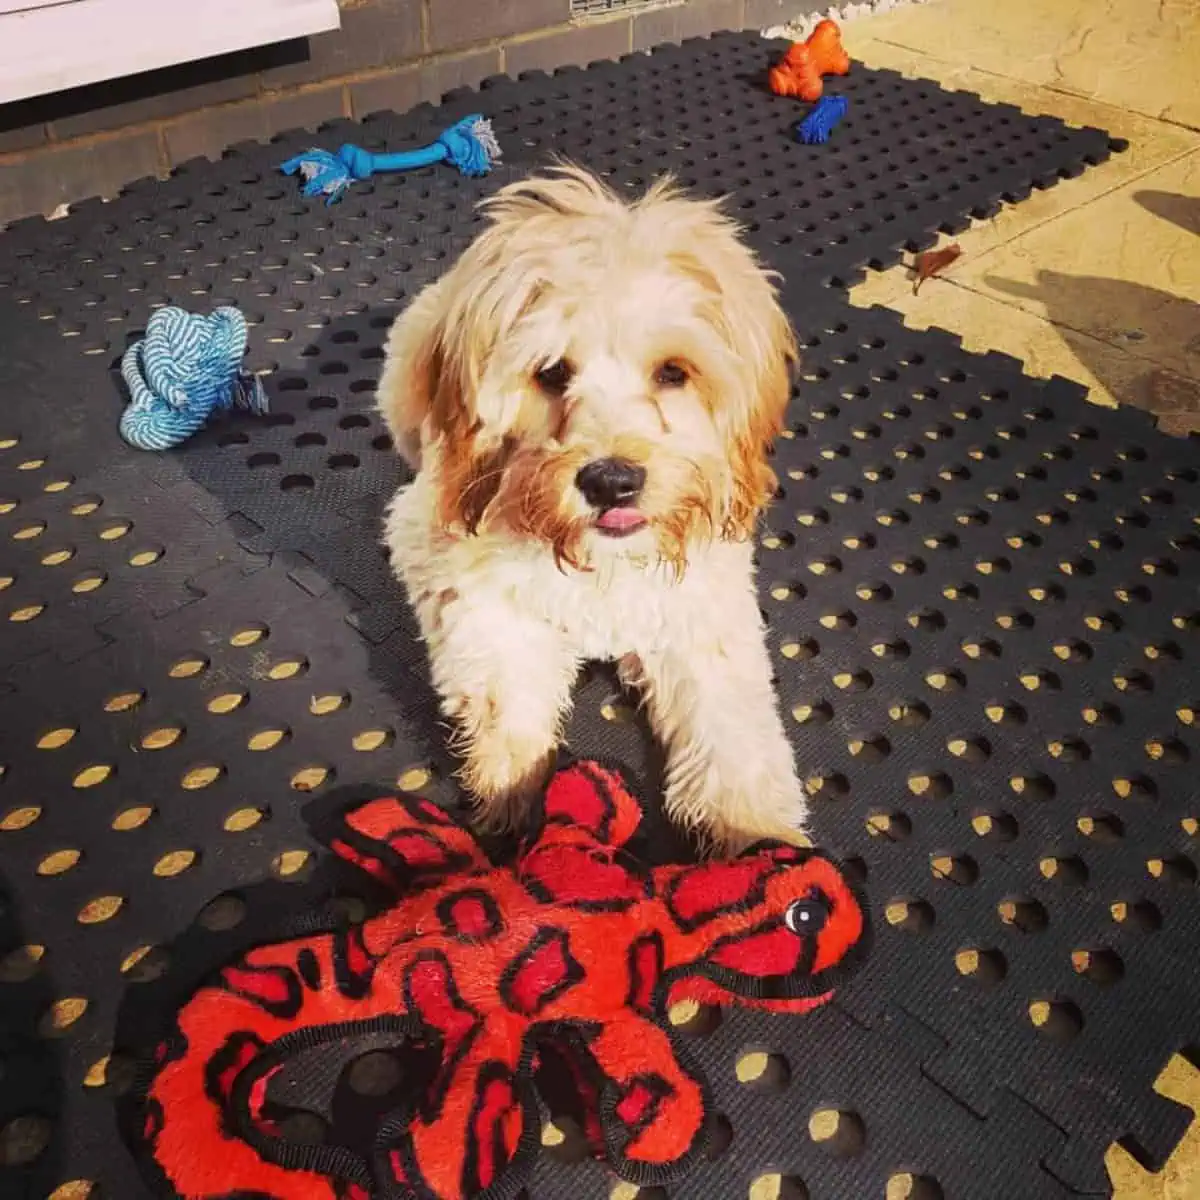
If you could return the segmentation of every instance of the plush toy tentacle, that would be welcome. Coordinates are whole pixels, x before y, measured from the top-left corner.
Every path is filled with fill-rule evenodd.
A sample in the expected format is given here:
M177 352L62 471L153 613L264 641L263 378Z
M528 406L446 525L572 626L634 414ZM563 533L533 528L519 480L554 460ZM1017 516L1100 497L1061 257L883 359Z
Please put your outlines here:
M441 1039L443 1065L424 1099L410 1117L385 1130L375 1166L401 1195L435 1195L441 1200L464 1200L475 1195L506 1195L504 1181L511 1171L523 1172L534 1149L537 1111L527 1071L522 1069L524 1024L494 1013L486 1020L459 995L449 960L433 952L412 964L406 973L404 988L407 1001L426 1027Z
M578 762L556 774L548 786L544 802L545 831L539 840L584 840L604 846L623 847L636 832L642 819L642 807L629 791L618 773L593 762Z
M345 813L341 827L331 833L329 840L332 850L396 891L410 891L435 885L457 873L491 866L471 833L431 801L415 796L379 798Z
M305 938L257 948L221 971L212 983L196 992L180 1011L174 1032L157 1047L154 1056L156 1074L146 1094L146 1121L141 1133L177 1194L199 1200L216 1200L237 1192L331 1200L341 1196L331 1176L343 1177L356 1165L365 1178L366 1164L355 1156L335 1157L330 1149L288 1147L268 1111L268 1080L287 1066L291 1052L309 1046L330 1029L342 1040L352 1040L356 1030L368 1029L378 1037L378 1021L386 1022L399 1042L420 1032L406 1012L398 989L386 978L374 979L374 962L364 950L357 929Z
M600 1118L605 1132L606 1153L611 1167L621 1176L638 1184L661 1183L679 1177L702 1144L708 1104L705 1086L682 1065L668 1033L655 1022L628 1014L608 1025L591 1041L588 1050L606 1079L601 1092Z

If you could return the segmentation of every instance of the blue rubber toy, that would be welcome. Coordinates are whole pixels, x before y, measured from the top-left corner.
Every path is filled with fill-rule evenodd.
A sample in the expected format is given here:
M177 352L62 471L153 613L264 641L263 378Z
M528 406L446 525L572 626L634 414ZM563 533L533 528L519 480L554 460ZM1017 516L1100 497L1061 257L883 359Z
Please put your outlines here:
M795 126L796 137L805 144L822 144L828 141L832 131L844 117L849 107L848 101L843 95L826 95L821 97L806 117Z
M466 117L447 130L431 145L411 151L376 155L351 144L343 145L335 154L319 148L314 148L285 162L280 168L287 175L301 175L305 182L303 194L310 197L324 195L327 206L336 203L355 180L366 180L376 173L409 170L447 161L467 177L485 176L501 158L501 151L492 129L490 121L477 114Z
M234 307L219 307L209 317L190 313L173 306L156 310L149 319L144 339L130 346L122 358L120 371L129 389L130 401L120 420L120 433L133 448L160 451L179 445L213 418L239 408L259 415L268 411L268 401L259 378L241 369L247 341L247 327L243 314Z

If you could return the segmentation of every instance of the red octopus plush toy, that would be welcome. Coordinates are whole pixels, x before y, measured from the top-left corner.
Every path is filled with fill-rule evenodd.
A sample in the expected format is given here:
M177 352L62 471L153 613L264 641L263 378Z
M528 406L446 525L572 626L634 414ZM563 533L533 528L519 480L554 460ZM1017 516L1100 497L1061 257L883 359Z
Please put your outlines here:
M618 774L590 761L559 770L546 789L541 817L514 866L493 866L467 830L428 800L410 796L374 800L345 814L332 849L395 891L394 905L358 926L255 948L190 997L153 1055L138 1106L138 1137L170 1191L189 1200L236 1196L267 1200L511 1200L528 1179L539 1144L540 1118L533 1077L540 1056L552 1052L569 1064L593 1148L617 1175L644 1186L678 1180L705 1145L707 1083L679 1055L666 1008L684 999L798 1014L826 1002L865 938L866 912L844 875L825 857L790 845L761 843L734 860L647 868L624 851L644 814ZM370 1047L402 1043L430 1047L436 1065L371 1132L368 1150L289 1140L279 1120L277 1088L298 1057L348 1043Z

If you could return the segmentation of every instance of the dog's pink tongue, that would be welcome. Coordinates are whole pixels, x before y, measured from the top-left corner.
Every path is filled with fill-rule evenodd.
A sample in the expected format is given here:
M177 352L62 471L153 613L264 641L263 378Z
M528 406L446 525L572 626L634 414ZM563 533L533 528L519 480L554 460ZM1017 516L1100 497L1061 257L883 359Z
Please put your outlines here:
M597 520L597 527L617 532L629 532L638 528L646 523L646 517L636 509L628 507L619 507L606 510Z

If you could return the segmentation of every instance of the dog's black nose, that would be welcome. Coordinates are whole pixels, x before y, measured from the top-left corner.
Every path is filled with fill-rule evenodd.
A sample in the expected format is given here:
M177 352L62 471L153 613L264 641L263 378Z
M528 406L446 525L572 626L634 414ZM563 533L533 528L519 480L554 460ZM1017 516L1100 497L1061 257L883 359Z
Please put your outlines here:
M607 458L590 462L579 471L576 477L576 485L589 504L598 509L604 509L633 505L645 485L646 473L644 469L623 459Z

